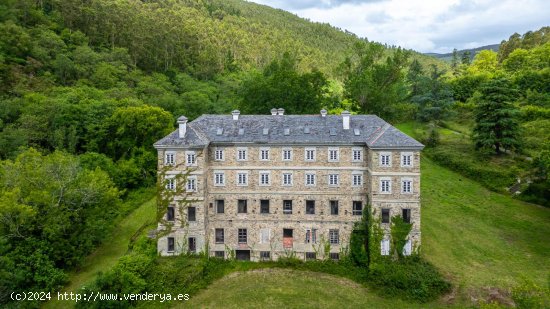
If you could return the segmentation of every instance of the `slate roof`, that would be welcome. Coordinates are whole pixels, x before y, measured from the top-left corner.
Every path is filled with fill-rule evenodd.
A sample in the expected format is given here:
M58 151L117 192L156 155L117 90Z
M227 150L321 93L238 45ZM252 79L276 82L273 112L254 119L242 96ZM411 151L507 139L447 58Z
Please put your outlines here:
M224 144L243 143L266 144L303 144L366 145L374 149L389 149L394 148L423 149L423 145L375 115L350 115L350 130L343 130L342 115L328 115L324 117L320 115L240 115L238 120L233 120L232 115L203 115L187 124L187 132L184 138L180 139L176 130L153 145L157 148L165 148L173 146L203 147L209 144Z

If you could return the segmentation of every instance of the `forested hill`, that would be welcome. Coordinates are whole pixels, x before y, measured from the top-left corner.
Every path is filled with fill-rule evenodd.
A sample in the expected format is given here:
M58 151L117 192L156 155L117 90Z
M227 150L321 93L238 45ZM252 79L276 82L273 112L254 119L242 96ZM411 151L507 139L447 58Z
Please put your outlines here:
M491 50L495 52L499 51L500 44L491 44L493 45L488 45L475 48L460 50L455 51L448 53L440 54L442 53L425 53L425 55L433 56L433 57L450 62L452 61L453 55L455 52L459 58L461 58L465 55L469 56L470 60L474 59L475 55L484 50Z
M214 75L228 70L262 68L285 51L293 52L299 60L299 68L303 70L317 69L330 76L335 76L335 70L342 62L352 45L360 39L353 34L342 31L327 24L314 23L282 10L239 0L187 0L165 1L112 0L78 1L52 1L52 8L61 14L64 25L73 30L80 30L90 39L90 45L108 47L126 47L134 64L148 71L164 71L171 68L179 69L201 78L208 78ZM425 62L437 62L418 54L418 55Z

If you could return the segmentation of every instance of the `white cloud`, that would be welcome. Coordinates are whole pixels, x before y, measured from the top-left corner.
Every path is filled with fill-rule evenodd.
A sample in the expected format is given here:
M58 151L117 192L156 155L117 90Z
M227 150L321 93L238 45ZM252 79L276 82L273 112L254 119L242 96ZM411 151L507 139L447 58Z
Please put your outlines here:
M411 48L423 52L448 52L455 48L462 49L498 43L515 32L523 33L529 30L536 30L549 24L547 5L545 0L400 0L374 1L344 0L335 1L325 0L320 1L258 0L256 2L288 10L302 17L321 22L327 22L333 25L374 41Z

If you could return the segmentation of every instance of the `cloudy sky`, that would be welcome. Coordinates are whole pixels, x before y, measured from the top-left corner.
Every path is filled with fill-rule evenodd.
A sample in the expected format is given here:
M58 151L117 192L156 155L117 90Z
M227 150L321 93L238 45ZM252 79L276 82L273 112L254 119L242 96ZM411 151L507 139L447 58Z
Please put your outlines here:
M255 2L286 10L313 21L327 22L334 26L347 30L373 41L397 45L423 52L436 52L443 53L450 52L454 48L463 49L499 43L515 32L522 34L527 31L550 25L550 0L544 0L250 0Z

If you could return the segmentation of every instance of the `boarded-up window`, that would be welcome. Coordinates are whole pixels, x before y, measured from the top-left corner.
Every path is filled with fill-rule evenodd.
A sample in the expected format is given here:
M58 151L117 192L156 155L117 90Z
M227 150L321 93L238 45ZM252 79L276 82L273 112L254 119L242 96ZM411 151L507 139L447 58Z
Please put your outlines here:
M381 254L384 255L389 255L389 240L387 239L385 239L381 241Z
M403 255L407 255L405 256L411 255L412 251L412 242L409 238L405 244L403 248Z
M265 229L260 229L260 242L261 244L265 244L270 243L270 229L264 228Z

